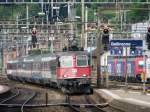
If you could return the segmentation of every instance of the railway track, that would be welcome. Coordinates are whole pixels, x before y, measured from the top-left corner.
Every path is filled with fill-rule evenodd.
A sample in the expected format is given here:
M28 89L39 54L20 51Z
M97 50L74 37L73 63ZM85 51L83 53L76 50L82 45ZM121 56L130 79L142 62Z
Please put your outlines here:
M24 108L25 104L26 104L36 96L36 92L33 92L29 98L22 104L21 108L21 112L24 112Z
M67 112L71 112L70 111L77 112L122 112L120 111L109 111L111 106L109 104L102 101L100 102L95 102L89 98L90 95L87 96L83 95L70 96L66 96L59 91L55 89L51 89L48 87L39 86L30 84L21 84L17 82L17 84L15 81L9 82L8 83L6 79L6 83L5 81L3 82L10 85L14 83L12 93L9 97L6 97L3 99L0 98L0 109L4 110L7 106L8 110L7 108L8 111L2 111L5 112L14 112L18 111L25 112L35 112L32 110L36 109L35 110L39 108L39 109L44 110L44 108L49 108L48 111L41 111L44 112L49 112L49 110L53 110L53 112L62 112L62 109L67 108L66 111ZM47 102L46 100L46 91L48 95ZM42 112L40 111L34 111L37 112ZM68 111L68 108L70 110ZM112 109L115 110L117 109Z
M68 103L68 107L72 109L73 111L78 112L107 112L102 109L103 108L108 106L108 103L96 103L92 101L91 100L88 96L84 95L82 96L78 96L74 99L79 102L74 103L76 102L71 100L74 100L69 97L71 96L66 96L66 103Z
M30 101L36 96L36 92L33 91L28 89L20 89L16 88L18 89L13 90L12 95L6 98L2 99L1 99L0 103L0 107L4 107L15 108L15 111L17 108L17 111L19 107L21 111L22 112L24 112L24 108L26 104ZM22 98L24 100L18 100Z
M19 89L12 91L12 95L11 96L0 101L0 105L16 97L20 94L20 93Z

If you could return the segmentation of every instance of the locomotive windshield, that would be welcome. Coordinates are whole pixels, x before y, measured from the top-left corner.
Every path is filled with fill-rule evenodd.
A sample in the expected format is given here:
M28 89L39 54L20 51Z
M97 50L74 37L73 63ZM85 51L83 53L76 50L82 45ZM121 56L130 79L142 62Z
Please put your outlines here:
M79 66L82 67L80 66L84 67L88 65L88 57L85 55L78 55L76 58L77 62L76 60L77 64L77 66Z
M60 67L73 67L73 57L71 56L61 56L60 61Z

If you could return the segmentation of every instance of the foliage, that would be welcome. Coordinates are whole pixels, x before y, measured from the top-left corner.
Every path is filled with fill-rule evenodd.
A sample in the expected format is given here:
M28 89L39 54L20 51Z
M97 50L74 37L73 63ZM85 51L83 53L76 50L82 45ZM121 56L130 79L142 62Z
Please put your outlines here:
M139 4L133 4L133 5L129 11L128 10L127 17L127 22L134 23L148 20L149 12L149 11L145 9L147 8L148 10L148 5L147 4L143 5ZM142 2L145 0L141 0Z
M19 16L19 19L26 18L26 5L20 5L12 4L2 5L1 3L0 8L0 14L1 20L15 20L17 15ZM126 14L127 18L127 22L134 23L142 21L144 21L148 20L149 10L144 10L149 7L147 4L134 4L125 12L127 12ZM91 21L95 21L95 13L101 8L101 4L96 4L88 5L90 4L86 4L84 5L88 7L88 20ZM98 16L102 19L109 20L114 20L115 16L114 10L110 10L108 11L104 9L105 10L100 10L100 13L103 15ZM42 6L33 4L34 5L29 5L29 17L36 16L38 12L41 12L41 7ZM81 4L75 4L75 7L76 15L81 17ZM135 0L138 2L145 2L148 0ZM95 2L98 0L85 0L88 1ZM33 20L32 20L31 23L35 21Z
M26 18L26 5L20 5L10 4L8 5L0 5L0 14L1 20L12 20L16 19L17 14L18 15L20 19L25 18ZM29 5L29 17L37 15L37 14L39 11L39 6L37 5Z

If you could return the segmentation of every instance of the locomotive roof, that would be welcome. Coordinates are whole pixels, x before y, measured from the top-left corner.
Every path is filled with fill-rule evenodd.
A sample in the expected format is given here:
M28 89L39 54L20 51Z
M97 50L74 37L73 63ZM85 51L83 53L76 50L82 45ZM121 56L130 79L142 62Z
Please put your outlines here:
M59 56L66 55L72 55L85 54L87 55L89 53L85 51L70 51L66 52L59 52L55 54Z
M84 51L71 51L67 52L64 52L50 53L38 55L33 55L35 56L31 55L18 58L15 60L8 61L8 63L12 63L15 62L13 63L18 62L27 62L40 61L44 61L53 60L57 58L57 57L64 56L75 55L82 54L86 54L87 56L88 53Z

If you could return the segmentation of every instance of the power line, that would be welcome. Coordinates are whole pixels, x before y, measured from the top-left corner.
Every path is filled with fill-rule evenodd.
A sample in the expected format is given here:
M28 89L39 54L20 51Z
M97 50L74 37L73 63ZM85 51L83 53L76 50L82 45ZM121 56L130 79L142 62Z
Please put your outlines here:
M114 1L110 0L105 1L107 0L103 0L103 1L89 2L83 2L86 4L117 4L115 3L127 5L130 4L136 4L134 3L139 4L144 4L142 5L146 4L150 4L150 2L149 1L143 2L136 1L132 0L128 1L120 1L112 0ZM4 1L0 2L0 4L14 4L18 5L23 4L38 4L42 2L36 1L38 2L31 0L27 2L25 1L15 1L5 2L7 1L3 2ZM69 2L62 2L56 1L58 2L53 2L53 4L64 4ZM50 1L50 0L46 0L41 3L46 4L52 3ZM76 1L71 4L81 4L81 0L80 2Z

